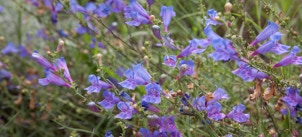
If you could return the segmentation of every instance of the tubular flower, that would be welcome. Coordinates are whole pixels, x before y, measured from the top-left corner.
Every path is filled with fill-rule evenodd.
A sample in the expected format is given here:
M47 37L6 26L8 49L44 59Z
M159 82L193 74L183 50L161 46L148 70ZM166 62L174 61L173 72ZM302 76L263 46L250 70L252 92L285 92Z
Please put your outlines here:
M257 43L262 41L270 37L270 36L278 31L279 27L275 22L272 22L268 21L268 25L259 33L255 39L250 45L253 46L257 44Z
M284 44L279 44L278 42L280 39L282 34L280 32L276 32L276 33L271 36L270 35L270 39L269 41L265 43L261 46L254 52L253 51L252 56L254 56L260 54L264 54L268 52L274 52L274 53L279 55L280 54L286 53L290 47L291 46L282 45Z
M52 64L46 59L36 51L34 51L31 56L36 62L46 69L48 69L52 71L57 71L56 67Z
M217 88L212 95L213 98L207 102L207 105L213 104L221 99L227 99L228 97L228 95L224 89L218 88Z
M238 54L235 50L231 41L227 39L217 39L212 42L212 43L214 50L215 51L208 56L211 57L216 61L220 61L220 60L224 61L233 60L238 60L238 58L237 54Z
M194 73L194 62L191 60L181 60L179 63L178 69L179 67L179 72L177 77L180 78L183 76L189 75L193 75Z
M184 56L189 56L191 54L199 54L205 51L208 45L210 44L210 40L208 39L193 39L189 41L190 43L186 48L181 51L181 52L177 57L177 58L186 57Z
M240 77L245 81L250 82L254 80L255 79L269 78L270 77L266 74L250 66L244 62L240 61L237 61L238 66L240 67L233 71L232 72L232 73Z
M144 8L135 0L130 0L129 5L124 8L124 14L125 18L129 18L133 20L127 22L125 23L131 26L138 26L142 24L150 24L151 22L150 17Z
M92 85L84 89L87 90L88 94L90 94L94 92L98 93L99 92L101 91L99 90L111 88L112 86L108 84L107 83L100 80L100 77L92 74L90 76L89 74L88 80L91 84Z
M130 104L130 102L120 102L122 101L118 102L117 106L120 111L121 111L119 114L115 116L115 118L126 119L131 119L133 114L137 113L136 112L136 111Z
M122 87L130 89L136 89L134 88L138 85L145 85L151 82L151 77L149 73L147 71L142 65L143 64L136 64L138 65L134 65L131 69L128 69L124 74L127 78L127 79L119 83Z
M104 98L105 99L97 104L101 105L104 109L109 110L107 109L112 109L116 103L117 104L120 100L120 99L114 95L115 94L107 90L102 93L102 94Z
M164 61L163 64L165 65L173 68L177 66L176 65L177 60L175 55L172 55L168 56L168 55L164 57Z
M207 114L208 118L212 119L216 121L217 121L224 118L225 116L225 114L221 113L220 112L222 108L221 104L217 102L215 102L215 103L207 107Z
M15 47L13 42L9 42L6 47L1 50L2 53L4 54L15 53L19 52L18 48Z
M302 65L302 57L300 56L296 56L300 51L299 47L298 46L294 46L290 53L282 58L282 59L272 67L276 68L274 67L286 66L291 64L298 65Z
M39 79L38 81L40 85L45 86L49 84L53 84L59 86L64 86L70 88L71 88L71 85L63 80L63 79L58 76L54 74L50 71L49 70L45 70L46 74L46 78Z
M164 26L164 31L167 32L168 32L168 27L171 21L172 17L175 17L176 15L176 14L173 9L173 6L162 6L161 8L160 15L162 18Z
M64 57L63 57L56 59L56 64L55 62L57 70L64 70L64 76L71 84L73 81L70 75L69 70L65 61Z
M208 14L210 18L208 19L206 19L206 24L207 26L212 25L216 25L223 24L215 20L217 19L214 18L218 17L217 11L213 10L215 9L211 9L207 11Z
M250 115L248 114L244 114L243 111L245 110L245 106L243 104L239 104L238 106L233 107L233 110L227 114L227 118L231 118L235 121L240 123L242 122L246 122L250 117Z
M160 87L161 86L155 83L151 83L145 86L145 88L147 93L142 98L142 100L146 102L151 103L157 104L161 102L161 99L160 94L162 90L162 88Z

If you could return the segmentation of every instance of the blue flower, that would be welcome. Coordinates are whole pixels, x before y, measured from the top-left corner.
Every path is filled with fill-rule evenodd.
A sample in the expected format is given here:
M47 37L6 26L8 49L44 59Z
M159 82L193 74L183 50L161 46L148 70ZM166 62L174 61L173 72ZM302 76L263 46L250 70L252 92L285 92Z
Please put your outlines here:
M288 87L286 90L286 96L285 96L281 99L289 106L296 107L298 105L302 105L302 97L298 94L300 94L300 90L298 89L296 89L292 87Z
M243 111L245 110L245 106L243 104L239 104L238 106L233 107L233 110L227 114L227 118L231 118L235 121L240 123L242 122L246 122L250 117L250 115L248 114L244 114Z
M124 14L125 18L129 18L133 20L127 22L125 23L131 26L138 26L142 24L150 24L151 22L150 17L144 8L135 0L130 0L129 5L124 8Z
M137 113L136 112L136 111L130 104L130 102L124 102L120 101L121 102L118 102L117 106L120 111L121 111L117 116L116 114L115 118L126 119L131 119L133 114Z
M134 102L130 96L129 97L129 93L128 95L125 91L123 91L118 95L121 96L124 100L133 102L134 104Z
M220 112L222 108L221 104L217 102L215 102L215 103L207 107L207 117L214 120L215 121L217 121L223 119L225 116L225 114L221 113Z
M117 13L118 13L122 12L126 5L123 0L108 0L105 2L107 5L111 5L111 11Z
M170 38L169 33L167 34L162 36L164 43L164 45L170 48L171 49L176 50L177 49L174 44L174 40Z
M302 65L302 57L298 56L295 56L300 52L300 48L298 46L294 46L290 53L282 58L282 59L272 67L276 68L274 67L286 66L291 64L298 65Z
M162 19L164 26L164 31L167 32L168 32L168 27L173 16L174 18L176 15L176 14L173 9L173 6L162 6L161 8L160 15L162 18Z
M195 97L193 100L192 104L193 108L199 111L207 110L206 109L206 101L205 96L200 96L202 97Z
M269 78L268 75L250 66L244 62L240 61L237 61L238 66L240 67L233 71L232 72L232 73L240 77L245 81L250 82L254 80L255 79Z
M154 106L145 101L142 101L141 106L142 104L142 109L143 107L145 111L148 110L152 112L159 113L160 113L160 110Z
M157 104L161 102L161 99L160 94L162 90L162 88L160 87L161 86L155 83L151 83L145 86L145 88L147 93L142 98L142 100L147 102Z
M178 67L179 69L179 75L178 73L179 78L183 76L189 75L193 75L194 73L194 62L191 60L181 60L179 63Z
M94 92L98 93L99 92L101 91L99 90L111 88L112 86L108 84L107 83L100 80L100 77L92 74L90 76L89 74L88 80L91 84L92 85L84 89L87 90L88 94L90 94Z
M19 52L18 48L15 47L13 42L9 42L6 47L1 50L2 53L4 54L15 53Z
M238 60L238 56L237 55L238 53L236 52L234 47L232 46L232 42L230 40L226 39L217 39L212 42L212 43L214 50L215 51L208 56L212 58L216 61L220 61L220 60L224 61L233 60Z
M69 70L68 68L65 60L64 57L60 57L62 58L58 58L57 57L56 62L55 64L57 69L55 70L63 70L64 72L64 76L71 84L73 81L70 75Z
M78 5L77 0L69 0L70 8L70 9L73 13L80 12L85 13L86 12L84 8L82 6Z
M163 64L165 65L173 68L177 66L176 65L177 60L175 55L169 55L168 57L168 55L164 57L164 61Z
M69 88L73 87L71 85L58 76L54 74L50 71L49 70L45 70L46 76L46 78L39 79L38 81L40 85L45 86L49 84L53 84L59 86L64 86Z
M181 52L177 57L177 58L186 57L184 56L189 56L191 54L199 54L205 51L207 47L210 43L210 40L208 39L193 39L189 41L190 43L186 48L181 51Z
M160 32L160 27L157 25L153 25L152 28L153 35L160 40L162 40L162 38Z
M150 8L153 4L155 0L147 0L147 3Z
M4 79L10 80L12 76L12 74L6 70L4 69L0 69L0 81L2 81Z
M208 19L206 19L206 26L212 25L216 25L223 24L221 23L215 20L217 19L214 18L218 17L217 11L213 10L215 9L211 9L207 11L208 14L210 18Z
M90 110L97 113L101 111L99 109L94 102L89 102L87 105Z
M218 88L217 88L211 96L212 96L212 99L207 101L207 105L209 105L213 104L221 99L227 99L228 97L228 95L224 89Z
M122 87L134 90L137 85L145 85L151 82L151 77L149 73L147 71L142 65L143 64L136 64L138 65L134 65L133 68L127 70L124 74L127 78L126 80L119 83Z
M270 37L270 36L278 31L279 27L275 22L272 22L268 21L268 25L259 33L255 39L250 45L253 46L257 44L257 43L262 41Z
M253 56L260 54L264 54L268 52L274 52L276 54L282 54L286 52L288 52L288 50L290 47L291 46L282 45L284 44L279 44L278 42L280 39L282 34L279 32L277 32L271 36L269 41L260 46L256 51L252 53L252 57Z
M114 95L115 94L107 90L105 90L102 94L104 98L105 99L97 104L101 105L104 109L109 110L107 109L112 109L116 103L117 104L120 100L120 99Z
M107 131L106 132L104 137L115 137L111 134L113 133L109 130Z
M46 59L36 51L34 51L31 56L36 62L46 69L48 69L52 71L57 71L56 67L52 64Z
M111 10L111 6L104 3L100 3L102 4L99 4L98 8L95 10L95 14L99 15L97 16L100 17L106 17L110 14Z
M139 132L141 133L143 137L154 137L152 132L149 130L145 128L140 128Z

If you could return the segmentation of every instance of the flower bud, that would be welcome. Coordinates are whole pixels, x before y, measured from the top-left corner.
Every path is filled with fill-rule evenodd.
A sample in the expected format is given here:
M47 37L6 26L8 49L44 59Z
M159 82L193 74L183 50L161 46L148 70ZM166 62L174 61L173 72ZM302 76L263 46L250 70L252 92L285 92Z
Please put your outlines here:
M160 76L159 83L161 85L165 82L167 75L165 74L163 74Z
M232 4L229 2L228 1L225 5L225 11L226 13L230 13L232 8Z
M64 46L65 42L61 39L59 39L59 40L56 51L58 53L61 51L63 46Z
M160 32L160 27L158 25L154 25L153 24L152 29L153 34L157 39L162 40L162 38Z
M98 53L96 56L97 62L99 66L102 66L102 54Z
M150 20L152 21L156 19L157 18L153 15L150 15Z

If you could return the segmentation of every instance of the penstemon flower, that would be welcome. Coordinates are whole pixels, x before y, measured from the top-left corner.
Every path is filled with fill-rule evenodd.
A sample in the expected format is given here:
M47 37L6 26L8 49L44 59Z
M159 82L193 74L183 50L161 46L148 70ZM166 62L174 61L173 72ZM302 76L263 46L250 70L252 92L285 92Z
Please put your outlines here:
M275 22L272 22L268 21L268 25L259 33L255 39L250 45L253 46L262 41L268 38L272 35L278 31L279 27Z
M189 56L191 54L199 54L205 51L207 47L210 43L210 40L208 39L193 39L188 42L190 43L185 49L184 48L181 52L177 57L177 58L181 58L187 56Z
M216 19L218 16L217 11L213 10L215 9L211 9L207 11L208 14L210 18L208 19L206 19L206 24L207 26L214 25L218 25L223 23L217 21Z
M162 19L164 26L164 31L167 32L168 32L168 27L171 21L172 17L175 17L176 15L176 14L173 9L173 6L162 6L161 8L160 15L162 18Z
M298 56L295 56L300 52L300 48L298 46L294 46L290 53L282 58L280 61L273 66L274 68L282 66L286 66L291 64L298 65L302 65L302 57Z
M16 48L13 42L9 42L6 47L1 50L2 53L4 54L15 53L19 52L18 48Z
M64 76L71 84L73 81L70 75L69 70L65 61L64 57L62 57L55 60L57 61L55 63L57 70L63 70L64 72Z
M238 106L233 107L233 110L227 114L227 118L232 118L234 121L242 123L240 122L247 122L245 121L249 120L250 116L249 114L244 114L243 111L245 110L245 106L243 104L239 104Z
M39 79L38 81L40 85L45 86L49 84L53 84L59 86L64 86L69 88L73 87L71 85L58 76L54 74L50 71L49 70L45 70L46 76L46 78Z
M87 90L88 94L90 94L94 92L98 93L101 91L99 90L111 88L112 86L103 81L100 80L100 77L92 74L90 76L89 74L88 80L91 84L92 85L84 89Z
M220 120L224 118L225 118L225 114L221 113L220 112L222 108L221 104L219 102L215 102L215 103L207 107L207 117L216 121Z
M117 116L116 114L115 118L126 119L131 119L133 114L137 113L136 112L136 111L130 104L130 102L124 102L120 101L121 102L118 102L117 106L120 111L121 111Z
M124 8L124 12L125 18L129 18L133 20L127 22L125 23L131 26L138 26L142 24L151 24L150 16L148 14L144 8L135 0L130 0L129 5Z
M37 63L46 69L50 70L51 71L55 71L53 72L57 71L57 68L41 55L37 52L39 51L34 51L31 56Z
M232 72L232 73L240 77L245 81L250 82L254 80L255 79L269 78L270 77L266 74L250 66L244 62L240 61L237 61L238 66L240 67L233 71Z
M282 35L280 32L276 32L276 33L271 36L270 35L270 40L262 45L255 51L252 53L252 57L253 56L260 54L264 54L268 52L274 52L274 53L279 55L280 54L286 53L290 47L291 46L282 45L284 44L279 44L278 42L280 39Z
M165 65L173 68L177 66L176 65L177 60L175 55L168 55L164 57L164 61L163 64Z
M155 83L151 83L145 86L145 88L147 93L142 98L142 100L146 102L151 103L157 104L161 102L161 99L160 94L162 90L160 86L161 85L159 85Z
M116 103L117 104L120 100L120 99L114 95L115 94L107 90L105 90L102 94L104 98L104 100L98 103L98 104L102 106L103 108L109 110L107 109L112 109Z

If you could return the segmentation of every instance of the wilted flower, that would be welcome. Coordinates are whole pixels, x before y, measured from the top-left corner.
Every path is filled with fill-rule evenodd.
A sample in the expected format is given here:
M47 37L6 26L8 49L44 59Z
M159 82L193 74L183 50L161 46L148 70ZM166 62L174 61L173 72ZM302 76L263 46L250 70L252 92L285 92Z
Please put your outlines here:
M298 56L296 56L300 51L299 47L298 46L294 46L290 53L282 58L282 59L272 67L276 68L274 67L286 66L292 64L297 65L301 65L302 63L302 57Z
M100 80L100 77L92 74L90 76L89 74L88 80L91 84L92 85L84 89L87 90L88 94L90 94L94 92L98 93L99 92L101 91L99 90L111 88L112 86L108 84L107 83Z
M122 101L118 102L117 106L120 111L121 111L119 114L115 116L115 118L126 119L131 119L133 114L137 113L136 112L136 111L130 104L130 102L120 102Z
M172 17L176 16L176 14L173 9L173 6L162 6L161 8L160 15L162 18L162 19L164 26L164 31L167 32L168 32L168 25L169 25L172 18Z
M248 114L244 114L243 111L245 110L245 106L243 104L239 104L238 106L233 107L233 110L227 114L227 118L231 118L237 122L245 122L249 119L250 115Z
M257 44L257 43L262 41L270 37L270 36L278 31L279 27L275 22L272 22L268 21L268 25L261 31L255 39L250 45L253 46Z
M120 99L114 95L115 94L107 90L105 90L102 94L104 98L105 99L97 104L101 105L104 109L112 109L116 103L117 104L120 100Z

